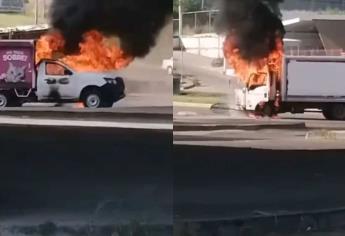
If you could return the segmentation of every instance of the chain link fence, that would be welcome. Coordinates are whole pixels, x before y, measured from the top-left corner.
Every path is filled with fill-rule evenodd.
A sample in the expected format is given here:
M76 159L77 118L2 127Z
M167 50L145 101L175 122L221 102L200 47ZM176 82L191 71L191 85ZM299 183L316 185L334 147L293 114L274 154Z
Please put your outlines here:
M216 10L210 10L208 11L184 12L182 15L182 35L190 35L199 34L214 33L215 31L214 24L215 26L215 20L220 11ZM179 21L178 19L174 19L174 34L178 34L179 30Z

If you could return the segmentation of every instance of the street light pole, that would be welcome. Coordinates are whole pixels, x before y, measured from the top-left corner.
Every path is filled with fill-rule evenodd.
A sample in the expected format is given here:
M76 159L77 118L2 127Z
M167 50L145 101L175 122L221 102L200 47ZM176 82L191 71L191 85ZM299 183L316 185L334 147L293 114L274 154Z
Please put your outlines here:
M183 21L182 16L182 0L179 0L179 4L178 8L179 14L178 12L179 16L179 36L183 35L182 34L182 19Z
M181 52L181 83L183 82L184 66L183 48L182 36L183 30L183 24L182 7L182 0L179 0L179 41L181 45L182 43Z
M43 14L42 12L43 17L42 17L45 22L46 18L46 0L43 0L43 2L42 6L43 4L42 8L43 8L42 10Z
M38 17L39 11L38 0L35 0L35 22L36 26L38 23L38 19L39 15Z

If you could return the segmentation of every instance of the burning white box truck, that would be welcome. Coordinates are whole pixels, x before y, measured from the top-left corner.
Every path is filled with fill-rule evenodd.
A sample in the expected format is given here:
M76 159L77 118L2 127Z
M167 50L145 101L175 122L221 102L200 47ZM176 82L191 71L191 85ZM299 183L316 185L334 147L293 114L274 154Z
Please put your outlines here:
M326 119L335 120L345 120L345 57L337 56L338 57L320 56L284 56L282 70L280 80L275 79L275 76L266 76L265 81L262 85L241 89L236 89L235 94L236 104L236 108L242 110L259 112L269 116L273 113L283 113L287 112L296 113L303 113L307 109L320 109L323 113Z
M77 72L62 62L55 60L42 60L36 64L35 61L35 41L31 40L0 40L0 108L11 106L19 106L24 103L33 102L57 102L61 103L76 102L83 102L85 106L91 108L108 107L112 107L115 102L123 98L125 87L123 79L111 73L107 73Z

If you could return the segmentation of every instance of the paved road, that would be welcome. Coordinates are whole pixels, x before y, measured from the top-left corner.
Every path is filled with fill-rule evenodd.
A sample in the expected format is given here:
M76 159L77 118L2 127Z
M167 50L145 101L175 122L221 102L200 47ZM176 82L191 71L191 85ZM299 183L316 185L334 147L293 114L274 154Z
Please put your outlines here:
M291 232L298 229L300 217L284 226L278 219L281 215L299 212L309 211L328 210L345 207L345 194L344 187L345 175L343 170L345 165L344 150L305 151L257 150L256 149L182 145L174 144L174 216L177 222L203 222L201 226L206 226L213 222L221 226L227 223L236 224L233 219L245 219L249 217L259 216L258 212L261 212L261 216L270 215L278 216L265 221L256 221L257 226L260 222L261 227L266 224L273 231L283 227ZM338 221L336 217L331 220L334 228L337 223L343 225L344 210ZM251 233L242 235L269 235L267 234ZM246 228L246 224L242 225L238 220L236 225ZM215 234L213 235L241 235L243 234Z
M232 147L244 147L268 149L344 149L344 139L343 135L345 128L345 122L341 121L328 121L324 119L320 113L313 112L302 115L283 114L277 119L260 118L260 119L249 118L246 114L235 111L213 111L203 108L178 107L174 109L174 143L179 144L202 145ZM334 138L329 132L333 132L337 134Z
M312 211L324 210L329 211L345 207L345 194L342 187L345 180L343 169L345 162L344 138L338 139L323 135L328 130L344 133L345 127L345 122L335 121L326 121L321 114L314 112L303 115L282 114L279 119L256 119L250 118L245 114L234 111L211 110L203 108L174 107L174 194L175 218L177 223L188 222L199 223L193 227L199 229L198 235L268 235L281 227L290 232L298 232L300 216L295 217L284 223L275 223L274 216L267 220L247 221L237 221L251 217L273 215L277 216ZM330 217L334 230L342 224L343 220L337 221L345 216L344 210L340 215ZM253 225L254 232L240 234L240 229L250 229ZM319 136L312 137L306 135L321 130ZM260 233L256 230L267 226L267 231ZM220 233L219 229L225 227L231 231Z
M172 139L170 130L159 130L88 127L20 126L13 125L9 126L0 125L0 141L1 145L0 166L0 229L4 230L16 226L32 226L52 222L60 227L75 227L86 228L93 224L110 226L135 221L151 225L158 224L168 228L172 223ZM165 229L159 235L169 235Z

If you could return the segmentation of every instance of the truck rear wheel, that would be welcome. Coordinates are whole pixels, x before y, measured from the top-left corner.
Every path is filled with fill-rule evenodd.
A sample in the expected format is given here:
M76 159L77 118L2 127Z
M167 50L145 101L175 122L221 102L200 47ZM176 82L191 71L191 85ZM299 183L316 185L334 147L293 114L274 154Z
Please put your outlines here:
M265 104L262 110L264 116L271 117L272 117L273 113L273 109L271 104L269 103L265 103Z
M328 120L333 120L331 113L329 108L324 108L322 111L324 117Z
M333 120L345 120L345 104L335 104L323 109L323 114L326 119Z
M2 93L0 93L0 109L4 108L8 106L8 99L6 95Z
M91 89L86 91L85 91L83 95L82 96L82 102L83 102L85 107L90 108L100 108L102 105L102 97L100 92L96 89Z

